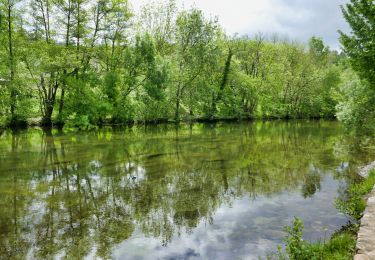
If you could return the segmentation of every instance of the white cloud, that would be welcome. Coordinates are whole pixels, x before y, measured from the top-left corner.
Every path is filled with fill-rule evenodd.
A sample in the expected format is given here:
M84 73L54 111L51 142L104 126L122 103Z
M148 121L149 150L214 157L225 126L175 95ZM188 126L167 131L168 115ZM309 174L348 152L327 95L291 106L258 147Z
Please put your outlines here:
M338 49L338 29L348 31L347 26L341 14L339 6L345 4L349 0L177 0L180 6L188 7L195 6L203 11L208 16L217 16L221 25L230 35L235 33L253 35L259 32L270 34L277 33L283 35L288 35L290 38L305 42L313 35L323 37L326 42L333 48ZM145 3L152 1L150 0L130 0L137 11Z

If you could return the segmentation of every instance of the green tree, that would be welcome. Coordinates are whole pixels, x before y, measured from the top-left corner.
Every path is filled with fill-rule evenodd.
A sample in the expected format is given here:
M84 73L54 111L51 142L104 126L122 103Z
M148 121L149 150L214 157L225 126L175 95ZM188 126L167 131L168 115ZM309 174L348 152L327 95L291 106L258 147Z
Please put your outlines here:
M167 0L165 1L155 2L151 4L146 5L142 10L140 14L139 20L137 24L137 30L142 34L147 34L151 35L155 42L155 47L157 52L162 55L171 55L174 49L173 46L173 42L175 29L175 25L177 17L178 11L175 0Z
M375 3L370 0L352 0L346 6L342 7L344 17L352 29L352 34L347 34L340 32L340 40L348 57L353 69L358 73L359 77L362 81L360 83L354 76L354 81L344 82L343 88L343 96L349 96L348 99L342 102L339 107L339 117L346 123L353 128L366 129L373 129L375 120L375 70L374 66L375 62L375 27L374 23L375 15Z
M19 25L20 18L19 11L17 8L18 0L0 0L0 39L2 51L0 52L3 56L1 57L4 61L0 76L2 81L1 85L6 88L6 93L10 96L5 98L6 106L9 111L7 117L8 124L16 126L26 119L22 115L22 109L18 103L21 100L22 94L20 87L20 79L18 75L20 45L21 41L20 40L22 28Z
M361 78L367 80L372 88L375 88L375 70L374 66L375 62L375 26L374 22L375 16L375 3L371 0L352 0L342 8L342 10L344 17L352 29L352 34L347 34L340 32L341 37L340 39L345 51L349 58L354 70L358 72Z
M180 117L182 99L185 97L185 94L189 95L189 89L191 91L197 78L203 73L205 65L210 61L216 48L215 42L218 26L216 21L210 20L206 20L203 15L202 11L195 9L191 9L193 10L180 12L176 22L176 35L175 33L176 49L173 59L175 68L174 74L175 94L175 115L174 119L178 121Z

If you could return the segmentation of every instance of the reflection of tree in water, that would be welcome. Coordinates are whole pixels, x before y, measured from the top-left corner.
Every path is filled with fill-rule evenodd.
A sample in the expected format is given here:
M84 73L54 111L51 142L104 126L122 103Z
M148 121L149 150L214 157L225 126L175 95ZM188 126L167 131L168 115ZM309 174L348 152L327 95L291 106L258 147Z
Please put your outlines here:
M304 182L302 186L302 194L304 198L312 197L317 191L320 191L321 187L321 175L318 173L310 173L305 176Z
M339 164L333 152L329 153L337 140L336 134L295 125L260 124L248 125L229 124L215 127L199 125L171 129L166 126L115 132L104 130L82 134L69 134L54 135L50 132L30 131L26 134L5 134L0 143L10 144L11 151L0 150L0 172L5 171L1 176L0 185L7 185L0 192L3 210L0 214L1 240L0 258L18 257L23 258L31 248L36 258L51 258L58 255L73 259L93 254L105 258L110 258L113 247L130 237L136 228L140 230L147 236L159 237L163 245L168 244L174 235L193 231L202 220L212 223L214 213L224 203L230 203L236 198L247 196L270 196L285 189L289 190L302 189L303 196L310 197L320 189L321 174L316 169L324 170L325 166L321 164L321 150L334 163ZM11 166L19 164L19 170L9 174ZM18 181L21 173L23 181ZM26 147L29 152L23 153Z
M0 169L0 178L6 180L0 182L0 247L0 259L6 259L25 258L32 243L27 238L27 236L30 232L30 227L27 225L29 220L27 216L28 208L30 207L28 198L31 194L29 188L22 178L16 171L2 172ZM6 169L9 169L9 167L18 165L18 157L16 152L22 141L22 137L13 131L10 137L9 143L10 141L9 160L0 160L0 165ZM4 158L2 152L0 158Z

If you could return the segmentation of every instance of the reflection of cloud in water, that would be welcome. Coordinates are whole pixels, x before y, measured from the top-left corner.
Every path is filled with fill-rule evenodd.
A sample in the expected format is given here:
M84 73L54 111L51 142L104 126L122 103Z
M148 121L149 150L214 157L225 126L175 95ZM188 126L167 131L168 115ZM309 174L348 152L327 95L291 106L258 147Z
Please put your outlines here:
M102 167L102 163L96 160L94 160L89 163L89 164L93 169L97 170L101 168Z
M345 173L346 171L349 167L349 163L347 162L342 162L336 169L337 172L341 173Z
M146 237L138 230L133 234L131 238L118 246L113 255L114 259L194 259L198 258L209 259L231 259L235 257L250 259L258 259L258 256L263 256L272 251L276 250L277 245L281 244L284 236L283 227L291 224L294 216L298 216L305 222L305 229L308 234L307 240L316 240L332 234L338 226L346 224L347 218L336 210L332 205L339 184L329 175L322 178L321 190L310 198L304 199L300 192L283 192L270 197L260 196L255 200L248 198L236 199L231 206L225 205L216 211L212 225L202 221L190 234L182 233L179 237L175 235L171 243L165 247L161 246L161 242L156 238Z
M142 181L146 180L146 170L142 167L133 163L127 163L124 168L125 168L125 172L128 172L128 174L123 177L122 178L122 186L125 187L132 187L136 185L141 183Z
M294 216L301 216L305 223L307 239L324 238L324 227L328 229L327 236L346 222L345 216L336 213L332 203L336 195L341 195L346 183L344 178L353 178L347 173L372 156L368 151L361 153L357 145L341 135L335 122L292 123L261 123L227 124L208 127L204 125L182 126L176 134L176 129L151 128L158 131L141 131L137 134L123 136L123 132L103 131L104 135L110 134L113 138L104 140L94 134L86 133L74 134L74 139L68 134L47 139L37 130L27 130L31 134L9 135L0 139L0 147L19 147L15 150L0 150L1 206L0 222L5 229L1 230L0 248L7 249L0 252L0 259L17 258L24 259L27 253L29 258L46 259L62 257L73 259L84 257L91 259L96 257L106 259L112 256L119 259L182 259L207 258L230 259L238 257L249 259L276 249L276 245L282 244L283 226L290 225ZM17 212L17 221L13 221L15 208ZM20 230L16 238L13 234L15 229Z

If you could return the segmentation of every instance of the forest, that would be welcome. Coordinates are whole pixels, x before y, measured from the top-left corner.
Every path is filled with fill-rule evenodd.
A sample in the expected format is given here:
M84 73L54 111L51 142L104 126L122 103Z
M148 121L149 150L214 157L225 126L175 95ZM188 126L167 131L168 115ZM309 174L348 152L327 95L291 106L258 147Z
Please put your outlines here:
M373 129L375 122L375 56L374 3L368 0L354 0L342 7L343 15L352 28L352 34L339 33L343 50L331 50L319 36L313 36L306 44L276 35L257 34L248 36L228 35L215 17L208 17L198 8L179 8L174 0L160 1L147 5L136 14L128 0L0 0L0 125L16 127L31 125L76 127L82 129L105 124L122 124L144 122L162 122L264 119L338 118L350 129Z

